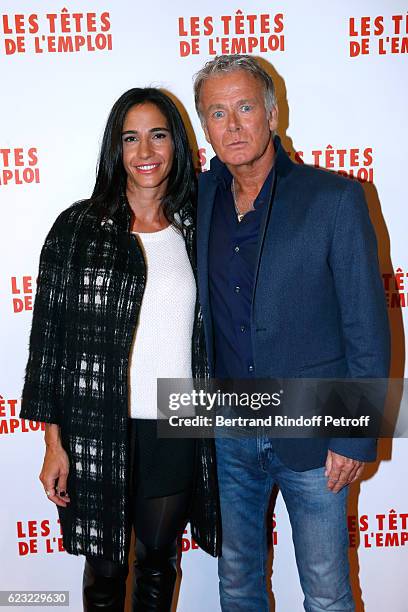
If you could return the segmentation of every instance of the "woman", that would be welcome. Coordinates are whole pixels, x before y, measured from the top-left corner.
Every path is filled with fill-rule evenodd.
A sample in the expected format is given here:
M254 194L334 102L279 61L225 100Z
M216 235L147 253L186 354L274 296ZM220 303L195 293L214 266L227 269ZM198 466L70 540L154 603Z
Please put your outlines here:
M175 541L189 517L194 539L211 555L219 554L218 507L213 451L210 441L168 440L156 438L156 377L206 376L200 313L197 308L194 275L194 211L195 177L185 128L176 106L163 92L152 88L133 88L122 95L113 106L104 133L96 182L91 199L77 203L60 214L47 237L42 251L20 418L45 422L46 453L40 479L47 495L58 507L66 552L86 555L83 585L84 610L123 610L131 525L135 525L137 557L133 603L135 610L170 610L175 580Z

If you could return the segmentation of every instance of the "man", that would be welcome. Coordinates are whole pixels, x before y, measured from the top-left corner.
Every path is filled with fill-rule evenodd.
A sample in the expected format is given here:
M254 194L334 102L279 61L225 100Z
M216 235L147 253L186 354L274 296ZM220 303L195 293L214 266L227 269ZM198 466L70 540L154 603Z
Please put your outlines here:
M382 285L378 269L376 242L360 184L328 172L292 163L275 134L279 119L273 82L253 57L219 56L206 64L195 77L195 100L206 138L216 152L209 171L200 176L198 215L198 279L211 375L222 378L334 378L387 377L389 366L389 331ZM376 458L376 442L371 439L272 439L259 430L256 438L217 438L216 443L223 526L223 547L219 567L221 608L225 612L263 612L269 610L265 575L267 554L265 518L272 486L278 483L290 517L300 580L305 597L304 608L309 612L354 610L349 578L346 508L348 486L360 476L365 462Z

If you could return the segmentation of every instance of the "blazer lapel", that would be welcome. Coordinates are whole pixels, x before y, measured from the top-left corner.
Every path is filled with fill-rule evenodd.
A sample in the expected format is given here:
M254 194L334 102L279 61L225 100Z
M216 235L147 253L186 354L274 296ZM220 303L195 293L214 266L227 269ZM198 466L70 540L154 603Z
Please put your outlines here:
M198 269L198 284L201 304L203 308L209 306L209 278L208 259L209 241L212 213L214 205L217 186L217 180L207 180L213 177L205 177L206 181L202 180L200 184L197 221L197 247Z
M274 173L270 193L268 200L268 207L263 219L260 231L253 288L252 299L252 311L255 297L264 242L268 227L271 221L272 211L273 208L279 208L282 203L282 196L281 189L282 179L292 170L293 164L286 152L283 148L280 139L277 135L274 139L274 144L276 152L274 165L275 165Z
M209 241L212 213L214 205L217 186L217 179L209 173L201 177L199 185L198 210L197 213L197 265L199 297L202 311L206 342L207 354L211 372L214 366L213 351L213 343L212 322L210 309L209 286L209 270L208 261Z

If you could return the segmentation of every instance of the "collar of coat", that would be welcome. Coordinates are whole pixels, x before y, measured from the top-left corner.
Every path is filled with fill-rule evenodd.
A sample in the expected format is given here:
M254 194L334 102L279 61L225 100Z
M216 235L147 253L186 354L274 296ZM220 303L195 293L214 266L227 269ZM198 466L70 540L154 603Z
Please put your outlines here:
M115 225L124 230L129 232L131 223L131 209L125 194L120 195L118 206L114 212L110 214L103 214L101 221L101 227L108 228ZM194 210L192 205L189 204L175 214L175 219L181 226L184 233L194 226Z

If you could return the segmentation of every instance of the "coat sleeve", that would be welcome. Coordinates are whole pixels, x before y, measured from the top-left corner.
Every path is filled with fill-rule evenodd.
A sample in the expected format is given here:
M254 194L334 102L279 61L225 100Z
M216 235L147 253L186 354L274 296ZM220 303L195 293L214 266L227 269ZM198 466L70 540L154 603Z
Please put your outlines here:
M329 261L332 271L339 305L349 378L362 378L385 379L389 376L390 354L390 338L385 296L378 263L376 237L369 216L363 190L360 184L349 181L342 194L339 202ZM330 440L329 448L339 454L361 461L374 461L376 457L376 440L357 438L334 438ZM384 390L384 381L378 380L379 388Z
M20 413L20 418L36 421L59 424L57 394L59 383L61 360L61 327L63 323L63 312L65 291L64 272L64 257L60 232L57 231L58 223L56 222L48 235L42 248L40 260L29 345L29 353L22 396L22 407Z

